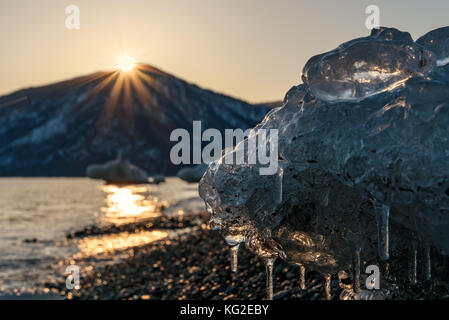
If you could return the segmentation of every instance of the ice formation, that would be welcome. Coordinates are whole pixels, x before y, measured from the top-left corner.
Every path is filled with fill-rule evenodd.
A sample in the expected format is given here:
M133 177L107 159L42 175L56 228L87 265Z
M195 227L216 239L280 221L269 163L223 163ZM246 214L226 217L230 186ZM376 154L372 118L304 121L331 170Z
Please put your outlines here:
M199 182L207 168L207 165L203 164L200 164L193 167L188 167L180 169L177 173L177 177L178 177L183 180L190 183Z
M385 91L390 91L412 77L420 75L425 76L433 70L435 65L435 57L433 52L414 42L409 34L391 28L373 29L370 36L353 40L343 44L334 50L311 58L303 69L303 81L314 95L321 100L331 102L358 100Z
M235 246L241 243L264 260L267 266L268 296L272 295L270 270L274 260L278 257L296 266L320 272L325 276L326 297L330 298L330 276L349 269L353 270L353 284L351 297L374 297L360 288L360 260L375 260L384 265L405 250L417 239L425 239L424 270L426 280L431 278L430 246L442 253L449 253L449 134L449 69L440 62L446 58L449 28L436 29L414 42L408 33L389 28L374 29L369 37L352 40L327 53L311 58L304 67L303 78L304 83L289 89L282 106L271 111L255 129L279 129L279 160L281 168L276 175L259 175L260 164L231 165L219 160L210 164L200 183L199 190L211 215L211 227L221 232L230 246ZM412 248L410 271L410 280L416 281L416 248Z
M96 164L89 165L86 170L86 175L93 179L100 179L104 180L108 183L147 183L149 182L147 173L143 170L129 163L129 162L121 151L116 159L100 165Z
M159 174L157 174L150 178L150 182L153 184L158 184L166 181L165 179L165 175L161 173Z
M436 56L437 61L436 62L437 66L443 66L449 63L449 40L448 36L449 32L449 27L444 27L437 29L429 32L423 36L419 38L416 42L421 45L432 51Z

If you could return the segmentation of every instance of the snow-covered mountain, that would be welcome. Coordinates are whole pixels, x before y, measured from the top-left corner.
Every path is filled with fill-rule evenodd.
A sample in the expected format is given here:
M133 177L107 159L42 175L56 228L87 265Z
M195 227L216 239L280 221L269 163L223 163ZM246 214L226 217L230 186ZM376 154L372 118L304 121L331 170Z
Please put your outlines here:
M169 158L170 147L177 142L170 142L170 132L176 128L184 128L192 132L192 120L202 120L202 129L215 128L222 130L226 128L249 128L260 122L269 109L266 105L252 105L242 101L198 87L148 65L138 65L136 71L129 73L114 71L97 73L45 86L21 90L0 98L0 176L83 176L87 165L94 163L101 163L115 158L120 150L124 152L131 162L146 170L149 174L158 173L172 174L181 168L171 165Z

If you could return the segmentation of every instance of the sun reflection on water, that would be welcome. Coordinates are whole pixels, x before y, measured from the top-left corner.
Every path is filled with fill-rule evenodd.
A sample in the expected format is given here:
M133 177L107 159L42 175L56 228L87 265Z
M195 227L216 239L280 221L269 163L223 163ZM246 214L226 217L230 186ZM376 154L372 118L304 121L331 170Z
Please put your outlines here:
M124 232L116 234L110 234L98 236L91 236L84 238L79 241L78 246L80 251L74 258L89 256L96 256L102 254L112 253L116 251L123 250L130 248L142 246L149 243L160 240L167 237L168 233L164 231L156 230L152 231L143 231L134 233Z
M116 186L108 185L101 188L106 194L106 198L105 200L106 206L102 209L105 214L103 218L105 223L111 223L115 225L120 225L140 221L157 216L160 214L157 203L158 203L157 198L150 196L150 191L149 187L143 186Z
M138 223L160 215L161 204L155 196L151 195L152 190L150 186L140 185L117 186L115 185L106 185L101 187L102 190L105 194L105 205L102 209L103 213L100 218L100 224L107 225L122 226L128 224ZM141 230L133 232L127 231L98 235L86 236L78 241L78 246L79 252L73 258L78 258L107 254L145 245L165 238L169 235L167 232L159 230Z

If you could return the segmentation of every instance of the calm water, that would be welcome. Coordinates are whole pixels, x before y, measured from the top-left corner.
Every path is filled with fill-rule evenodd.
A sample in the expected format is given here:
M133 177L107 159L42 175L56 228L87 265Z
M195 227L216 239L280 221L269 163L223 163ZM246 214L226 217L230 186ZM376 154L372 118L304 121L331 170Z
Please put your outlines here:
M52 279L52 265L62 259L94 256L110 252L116 252L134 246L138 246L167 236L166 232L157 231L134 233L121 233L113 235L92 236L81 239L67 240L66 235L70 232L79 230L91 225L117 225L136 222L160 215L178 215L190 210L203 210L204 204L198 196L197 184L188 184L176 178L168 178L166 183L158 185L141 185L121 187L110 185L105 185L101 182L82 178L0 178L0 292L18 288L27 288L37 281L41 282L45 277ZM162 203L165 208L162 214L159 209Z

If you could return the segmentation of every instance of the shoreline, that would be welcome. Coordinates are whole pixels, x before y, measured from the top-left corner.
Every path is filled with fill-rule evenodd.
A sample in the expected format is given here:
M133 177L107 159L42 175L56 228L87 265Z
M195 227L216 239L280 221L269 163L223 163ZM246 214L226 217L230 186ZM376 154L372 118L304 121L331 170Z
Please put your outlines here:
M205 211L197 212L191 211L179 216L161 216L138 222L117 226L92 226L67 235L67 239L72 240L126 233L130 234L161 230L188 230L188 232L176 232L164 238L140 246L136 246L95 256L86 256L79 258L70 257L54 266L55 272L60 272L59 280L40 282L32 293L5 293L0 295L0 299L15 300L21 299L50 300L68 299L135 300L262 300L266 298L266 289L265 266L261 259L250 252L242 245L239 252L237 273L231 272L231 252L224 240L218 232L210 230L208 226L209 215ZM311 300L326 300L323 287L324 279L319 273L306 271L306 289L301 291L299 269L277 258L273 270L274 300L290 299ZM432 299L449 297L441 288L420 286L414 288L413 292L401 292L400 296L395 296L391 299L426 299L424 294L435 293ZM64 271L68 264L74 264L80 266L80 290L67 290ZM335 274L331 280L332 292L332 300L338 300L342 290Z
M139 231L141 227L151 225L148 229L161 230L166 228L172 230L186 225L195 231L163 239L141 246L127 249L128 256L117 263L107 264L81 262L80 290L67 290L63 282L53 284L49 290L57 289L63 299L167 299L171 300L186 299L199 300L203 299L222 300L251 299L265 299L266 288L265 269L263 262L244 248L240 249L238 272L231 272L230 257L230 250L218 232L212 231L207 227L208 216L206 212L176 217L159 217L145 223L132 224L120 227L120 232L127 230ZM298 270L278 260L274 269L274 299L305 299L310 300L323 299L322 281L317 277L307 278L308 290L301 292L299 285L299 275ZM85 237L94 234L105 234L117 232L116 227L106 228L92 227L77 233L71 237ZM338 280L333 280L333 287L338 286ZM81 261L74 261L76 265Z

